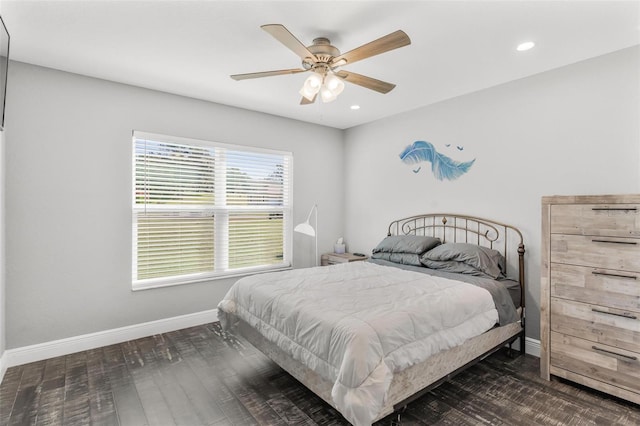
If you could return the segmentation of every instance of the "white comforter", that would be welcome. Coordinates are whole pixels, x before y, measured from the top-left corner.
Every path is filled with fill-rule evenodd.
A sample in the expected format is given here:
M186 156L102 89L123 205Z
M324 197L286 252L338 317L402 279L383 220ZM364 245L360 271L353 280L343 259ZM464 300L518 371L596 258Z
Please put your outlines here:
M339 411L354 425L369 425L383 407L393 373L425 360L431 355L458 345L492 327L499 318L489 291L466 283L364 262L353 263L256 275L239 279L218 306L218 314L224 329L232 329L227 313L235 315L251 325L294 358L333 383L332 398Z

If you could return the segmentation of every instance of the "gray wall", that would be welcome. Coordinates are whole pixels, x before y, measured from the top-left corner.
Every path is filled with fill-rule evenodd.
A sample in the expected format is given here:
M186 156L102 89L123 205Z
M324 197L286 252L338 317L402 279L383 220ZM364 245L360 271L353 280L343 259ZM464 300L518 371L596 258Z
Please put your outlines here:
M539 338L540 196L551 194L640 193L640 48L635 47L343 131L19 63L11 63L5 143L6 237L6 348L14 348L213 308L235 280L230 279L138 292L131 292L131 129L143 131L294 151L294 215L297 223L304 220L312 203L320 203L320 252L332 249L332 242L344 232L351 251L369 252L384 235L389 220L422 212L445 211L475 214L510 223L522 229L527 246L528 336ZM470 172L454 182L435 181L426 163L417 175L397 157L407 144L426 138L444 152L446 144L465 146L465 151L448 151L454 159L477 159ZM312 265L312 239L294 234L294 266Z
M322 211L319 233L319 250L329 250L343 230L343 143L341 131L291 120L20 63L11 63L7 118L11 125L6 132L6 220L7 268L6 297L8 301L6 335L8 349L196 312L213 309L235 280L229 279L135 292L131 292L131 133L133 129L155 133L291 151L294 155L294 216L296 223L304 220L312 204L317 201ZM297 233L294 237L294 266L310 266L313 262L313 239Z
M566 194L640 193L640 46L631 48L453 99L347 130L345 139L346 189L346 237L354 251L368 252L384 237L388 223L394 219L427 212L455 212L491 218L517 226L523 231L527 250L526 260L528 336L539 339L540 217L540 199L542 195ZM423 163L419 173L412 172L418 167L403 164L399 159L400 152L416 140L428 140L439 150L457 160L477 159L468 173L453 181L437 181L431 173L429 163ZM464 146L464 151L457 150L455 145Z
M5 327L6 319L5 276L5 189L5 142L4 131L0 131L0 382L3 375L2 364L2 359L6 346ZM2 10L2 6L0 2L0 13Z
M5 141L4 132L0 130L0 368L2 363L1 361L6 347L5 327L6 319L5 277L5 190ZM2 367L0 370L0 382L2 379Z

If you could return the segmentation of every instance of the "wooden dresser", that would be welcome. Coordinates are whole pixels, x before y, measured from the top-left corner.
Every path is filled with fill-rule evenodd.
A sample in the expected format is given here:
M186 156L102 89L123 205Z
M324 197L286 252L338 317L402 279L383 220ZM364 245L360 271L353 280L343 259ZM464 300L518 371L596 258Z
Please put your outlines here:
M548 380L552 374L640 404L640 194L629 195L577 196L550 196L542 198L541 283L541 376Z

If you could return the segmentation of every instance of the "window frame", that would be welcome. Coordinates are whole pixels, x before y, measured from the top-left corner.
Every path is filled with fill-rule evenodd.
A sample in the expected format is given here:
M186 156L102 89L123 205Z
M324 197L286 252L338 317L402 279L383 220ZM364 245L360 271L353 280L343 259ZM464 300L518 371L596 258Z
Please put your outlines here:
M268 272L292 269L293 219L293 152L283 151L244 145L230 144L191 138L165 135L133 130L131 147L132 151L131 213L132 223L132 269L131 283L133 291L179 285L230 278ZM136 139L146 139L161 143L180 144L255 154L280 155L286 158L287 168L287 178L283 186L283 203L282 207L262 206L246 206L226 205L226 171L222 174L225 178L222 182L217 182L221 173L215 173L215 202L214 206L170 205L161 205L153 206L136 204ZM281 264L252 266L242 268L218 270L181 275L141 279L137 280L137 257L138 253L137 214L146 211L191 212L210 215L223 220L214 220L214 256L217 262L220 251L228 254L229 244L229 216L234 213L269 212L281 212L283 220L283 260ZM226 164L226 159L219 160L216 155L216 166L220 160L223 168ZM226 247L222 250L215 250L220 244L224 245L226 240ZM221 199L225 200L224 206L217 204ZM228 257L226 266L228 269Z

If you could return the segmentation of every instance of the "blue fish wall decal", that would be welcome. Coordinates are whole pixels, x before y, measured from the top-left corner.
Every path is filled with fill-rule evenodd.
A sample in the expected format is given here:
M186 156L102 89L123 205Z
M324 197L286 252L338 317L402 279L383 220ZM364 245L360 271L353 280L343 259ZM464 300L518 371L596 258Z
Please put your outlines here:
M432 171L435 177L440 180L454 180L458 178L469 170L475 161L475 159L467 162L462 162L456 161L443 154L437 152L431 143L424 141L416 141L411 145L406 147L400 155L400 160L406 164L414 165L423 162L430 162Z

